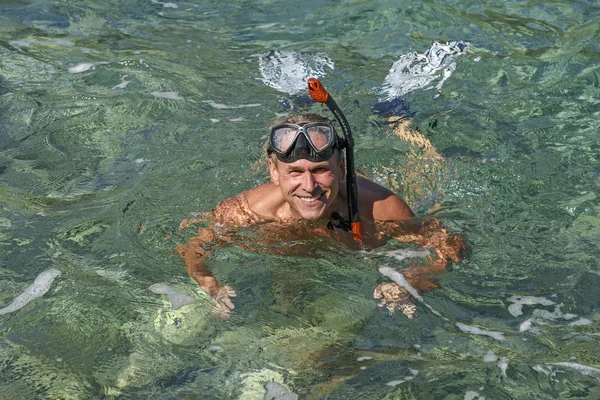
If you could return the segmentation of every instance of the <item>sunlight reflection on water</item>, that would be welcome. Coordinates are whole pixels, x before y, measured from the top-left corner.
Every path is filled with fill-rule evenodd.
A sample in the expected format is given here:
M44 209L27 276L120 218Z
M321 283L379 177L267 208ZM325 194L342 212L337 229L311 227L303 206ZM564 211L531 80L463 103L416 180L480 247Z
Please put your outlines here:
M275 2L190 3L157 1L92 4L6 3L0 7L0 184L0 306L8 306L45 270L62 274L42 295L0 317L0 398L176 398L202 394L205 398L261 398L275 391L308 398L591 398L600 397L599 290L598 104L600 50L597 6L588 3L416 2L399 6L385 2L303 3ZM414 319L388 315L373 298L373 289L387 278L377 271L383 265L402 271L412 260L394 257L414 250L393 242L374 252L362 253L331 246L310 257L285 257L252 253L233 247L216 250L211 262L216 277L237 290L236 309L229 321L212 318L209 299L188 277L174 249L195 234L194 228L178 229L179 222L265 180L264 172L250 168L259 157L268 125L291 108L327 114L323 107L306 101L297 82L311 73L319 75L354 126L358 168L405 197L421 216L429 211L454 230L467 234L472 256L437 277L441 287L422 296ZM433 69L443 84L436 89L399 85L389 96L403 94L402 105L444 160L431 160L416 146L390 133L385 116L374 114L391 67L406 54L424 54L435 43L468 40L470 49L452 59L451 73ZM195 300L177 308L149 287ZM266 55L288 62L282 70L264 62Z

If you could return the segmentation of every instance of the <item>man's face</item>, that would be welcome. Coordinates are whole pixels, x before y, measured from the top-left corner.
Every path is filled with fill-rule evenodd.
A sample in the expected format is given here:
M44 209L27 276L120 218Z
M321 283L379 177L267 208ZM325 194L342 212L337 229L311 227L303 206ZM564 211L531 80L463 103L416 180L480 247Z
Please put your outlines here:
M343 159L340 155L336 154L328 160L320 162L312 162L302 158L292 163L286 163L269 159L271 181L279 187L283 196L289 205L293 216L309 220L317 219L329 214L329 210L336 200L339 191L340 181L344 178Z

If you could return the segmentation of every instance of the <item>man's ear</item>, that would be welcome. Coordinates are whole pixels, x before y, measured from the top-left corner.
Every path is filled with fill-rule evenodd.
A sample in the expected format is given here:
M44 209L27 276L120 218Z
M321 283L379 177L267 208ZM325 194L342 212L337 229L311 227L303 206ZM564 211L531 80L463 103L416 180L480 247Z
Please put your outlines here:
M275 184L275 185L279 185L279 174L276 163L270 158L269 157L268 162L271 180L271 182Z

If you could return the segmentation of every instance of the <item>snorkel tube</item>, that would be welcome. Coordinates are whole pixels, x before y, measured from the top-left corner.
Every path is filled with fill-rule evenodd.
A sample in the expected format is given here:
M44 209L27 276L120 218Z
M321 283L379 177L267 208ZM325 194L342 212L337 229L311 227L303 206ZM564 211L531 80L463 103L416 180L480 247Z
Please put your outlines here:
M308 85L309 94L315 102L325 103L340 124L345 139L346 155L346 180L348 204L349 215L351 227L351 231L356 242L362 242L363 237L362 224L360 220L358 204L358 190L356 180L356 174L354 164L354 158L353 149L354 143L349 124L343 113L330 95L323 87L318 79L314 78L308 78Z

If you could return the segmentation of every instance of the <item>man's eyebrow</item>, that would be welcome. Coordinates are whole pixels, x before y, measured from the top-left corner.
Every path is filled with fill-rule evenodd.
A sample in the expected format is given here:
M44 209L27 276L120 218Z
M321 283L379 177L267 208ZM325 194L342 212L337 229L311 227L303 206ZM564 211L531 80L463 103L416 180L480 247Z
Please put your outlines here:
M323 168L328 169L330 165L326 162L320 162L309 167L308 170L312 170L321 169ZM287 171L303 171L306 169L305 168L297 166L289 166L289 165L286 167Z

